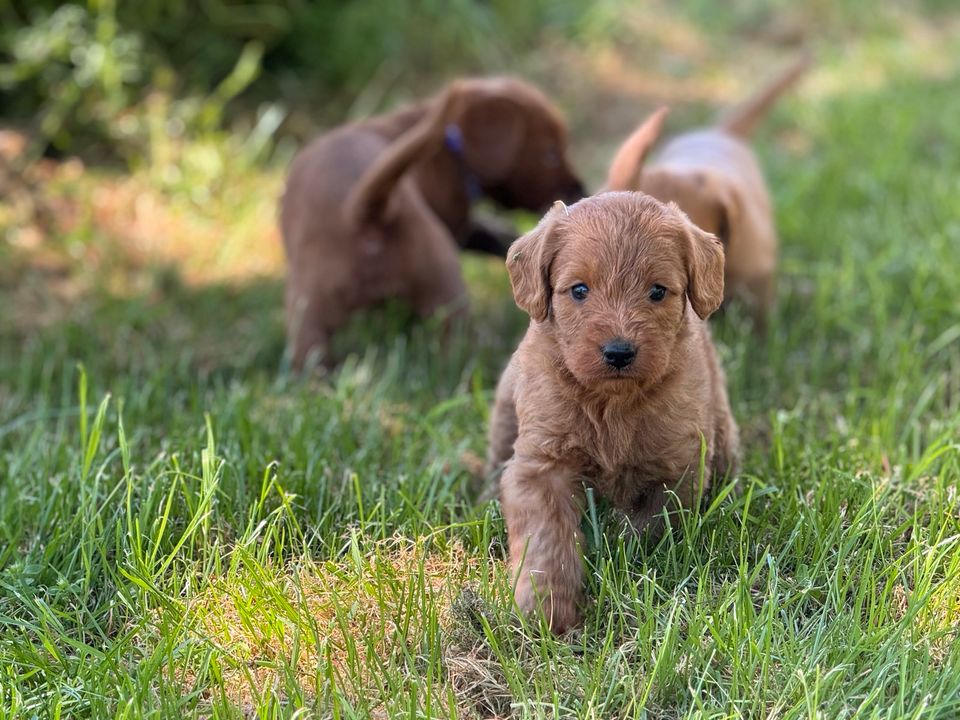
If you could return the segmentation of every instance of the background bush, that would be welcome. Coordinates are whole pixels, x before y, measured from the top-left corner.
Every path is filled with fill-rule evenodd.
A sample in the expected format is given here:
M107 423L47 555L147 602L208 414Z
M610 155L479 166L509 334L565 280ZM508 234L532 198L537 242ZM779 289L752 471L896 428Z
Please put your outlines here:
M260 137L281 129L303 140L321 126L376 111L398 99L427 92L444 78L461 73L524 72L551 41L567 41L586 48L617 46L639 63L656 61L657 19L669 14L711 31L703 42L720 42L737 51L731 35L790 34L789 25L818 28L815 41L887 23L887 32L898 32L897 12L921 4L927 11L943 9L937 0L899 0L871 8L853 0L797 4L779 0L735 0L719 15L705 0L686 0L666 5L648 0L650 18L649 47L637 47L637 34L625 19L624 3L609 0L587 3L574 0L233 0L95 0L65 4L47 0L7 0L0 4L0 105L4 119L30 130L41 150L74 153L133 164L151 160L158 122L168 136L203 136L222 128L247 133L260 123ZM150 108L165 115L150 121ZM685 59L672 58L679 71Z
M90 0L84 5L14 0L0 8L0 101L8 118L26 126L54 151L93 154L134 163L148 153L150 130L148 106L152 94L178 100L164 104L168 134L213 131L229 113L235 122L249 126L261 119L264 102L287 108L305 107L321 123L339 119L361 96L361 104L380 105L401 77L425 89L440 76L507 65L514 50L547 32L569 32L578 24L587 6L570 1L546 2L395 0L361 2L280 0L240 3L217 0L184 1L180 0Z

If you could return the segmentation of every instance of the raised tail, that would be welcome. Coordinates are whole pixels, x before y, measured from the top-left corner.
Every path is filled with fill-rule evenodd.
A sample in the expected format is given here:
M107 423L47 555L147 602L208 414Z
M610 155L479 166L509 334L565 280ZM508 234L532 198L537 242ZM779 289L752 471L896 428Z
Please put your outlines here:
M624 142L617 151L611 163L605 185L599 192L637 190L644 162L647 155L659 136L669 109L663 106L650 115Z
M768 113L781 94L793 84L806 70L812 64L812 53L806 51L775 78L753 95L738 105L728 110L721 115L717 123L718 128L731 134L744 138L751 136L760 122Z
M443 142L445 125L452 89L448 89L432 102L421 119L411 128L391 143L362 176L347 197L342 210L345 220L356 227L376 217L383 211L396 184L413 163L420 157L428 146L435 144L438 148Z

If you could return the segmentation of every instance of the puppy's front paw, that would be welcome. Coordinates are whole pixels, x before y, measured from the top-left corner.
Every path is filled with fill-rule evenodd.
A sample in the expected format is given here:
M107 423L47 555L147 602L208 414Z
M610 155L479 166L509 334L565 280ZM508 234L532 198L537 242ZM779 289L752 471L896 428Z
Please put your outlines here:
M579 613L577 596L570 593L546 588L539 590L528 582L519 584L515 592L515 600L519 609L524 615L531 616L539 612L546 621L552 633L560 635L579 623L580 618Z

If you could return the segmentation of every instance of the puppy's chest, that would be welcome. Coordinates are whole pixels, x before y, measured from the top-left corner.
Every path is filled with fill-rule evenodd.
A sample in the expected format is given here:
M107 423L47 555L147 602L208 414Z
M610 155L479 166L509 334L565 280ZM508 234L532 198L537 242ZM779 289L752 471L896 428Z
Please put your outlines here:
M641 485L670 483L680 479L691 465L699 462L699 435L649 418L638 418L631 420L608 422L591 427L589 431L578 433L579 447L584 463L583 472L584 480L602 494L616 501L622 495Z

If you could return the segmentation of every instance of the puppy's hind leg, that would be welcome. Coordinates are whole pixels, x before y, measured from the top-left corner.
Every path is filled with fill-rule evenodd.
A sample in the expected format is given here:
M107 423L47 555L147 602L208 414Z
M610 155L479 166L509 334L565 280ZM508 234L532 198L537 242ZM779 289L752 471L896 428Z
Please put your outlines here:
M515 581L515 600L521 612L528 613L541 610L552 632L560 634L579 621L578 607L582 593L583 574L581 521L583 502L583 490L570 470L520 454L507 464L501 483L501 499L508 532L510 562Z
M773 308L776 298L776 282L774 274L772 272L757 276L745 282L743 295L749 308L754 330L759 336L763 336L767 333L769 315Z
M670 502L672 497L668 492L665 483L648 483L637 488L634 496L630 499L629 504L623 511L633 531L647 541L656 543L663 535L666 527L663 513L665 508L670 509Z
M513 455L515 442L518 435L518 421L514 397L515 369L510 363L502 374L497 386L495 398L489 421L487 458L481 478L485 484L479 496L479 503L485 503L497 496L500 484L500 476L505 465Z
M297 373L310 366L332 367L333 361L329 351L329 346L332 333L342 325L346 317L346 313L327 292L318 288L308 288L301 292L295 285L288 285L286 301L287 335L292 367Z
M484 492L481 500L490 499L496 495L499 485L499 475L507 461L512 457L518 432L518 422L514 397L515 371L513 364L508 364L498 382L493 406L491 410L489 425L487 459L483 474L489 483L488 487Z
M445 312L445 321L449 323L465 315L468 303L467 290L461 273L458 249L452 237L431 214L423 212L420 221L424 231L410 247L407 262L410 271L407 298L418 315L424 318L429 317L441 311Z
M714 442L714 451L711 463L712 467L707 469L712 473L713 479L719 481L729 477L734 477L739 471L740 460L739 445L739 431L731 413L727 411L719 416Z

